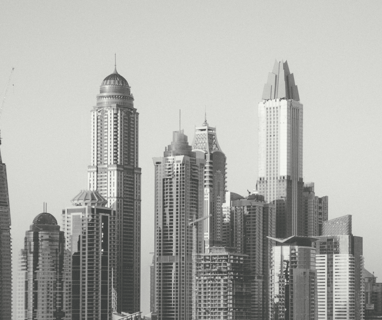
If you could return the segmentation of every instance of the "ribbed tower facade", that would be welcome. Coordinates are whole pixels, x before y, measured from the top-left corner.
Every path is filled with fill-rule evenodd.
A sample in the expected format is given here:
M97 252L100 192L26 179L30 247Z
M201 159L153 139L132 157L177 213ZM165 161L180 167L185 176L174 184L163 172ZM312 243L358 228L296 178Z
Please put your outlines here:
M138 166L138 113L134 106L134 99L127 81L115 70L112 74L105 78L100 89L100 93L97 97L97 105L92 109L91 114L92 123L91 128L92 145L91 152L91 164L88 170L89 189L98 191L107 201L107 206L112 207L116 213L116 253L117 259L116 263L117 303L117 310L132 313L140 311L140 260L141 206L141 170Z
M197 220L202 218L203 212L203 191L204 159L198 159L187 142L187 136L181 131L173 132L173 141L165 150L163 157L153 158L155 169L155 251L154 255L155 271L155 311L158 320L193 320L195 293L195 262L192 256L197 253L201 246L197 244Z
M276 233L278 238L284 238L294 235L304 235L303 199L302 195L303 191L303 106L300 102L298 90L294 80L294 76L290 72L287 62L276 62L273 69L269 74L268 80L264 87L262 99L258 106L259 126L259 179L257 184L259 193L265 196L265 201L270 202L275 201L277 213Z
M9 201L6 166L2 161L0 153L0 319L12 319L12 268L11 245L11 236L10 232L11 226L10 208Z
M20 267L20 275L24 280L24 307L25 313L23 319L30 320L54 320L59 319L64 320L68 320L72 319L71 310L71 278L70 255L65 249L65 241L64 232L60 231L60 227L52 214L44 212L35 217L31 226L25 235L24 248L21 252Z
M205 159L204 180L204 217L210 216L204 220L204 252L208 252L210 247L215 246L222 246L223 242L223 215L222 206L225 202L226 184L226 156L222 151L217 140L216 129L208 125L207 120L201 126L195 128L195 134L192 147L194 152L196 152L199 158Z

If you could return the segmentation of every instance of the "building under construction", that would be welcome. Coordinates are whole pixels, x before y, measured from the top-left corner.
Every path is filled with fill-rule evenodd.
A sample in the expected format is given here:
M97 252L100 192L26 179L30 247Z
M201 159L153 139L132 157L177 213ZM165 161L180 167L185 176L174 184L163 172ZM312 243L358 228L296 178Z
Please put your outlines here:
M198 255L196 261L196 293L194 302L196 307L196 318L200 320L222 319L233 320L250 320L251 301L250 286L250 274L248 269L249 265L248 255L236 253L234 249L219 247L211 247L209 253Z

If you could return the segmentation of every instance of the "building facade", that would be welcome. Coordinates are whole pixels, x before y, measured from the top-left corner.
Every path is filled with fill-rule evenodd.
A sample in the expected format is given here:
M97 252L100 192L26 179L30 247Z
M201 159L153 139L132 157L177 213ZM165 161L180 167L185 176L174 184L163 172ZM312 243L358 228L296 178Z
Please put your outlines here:
M140 311L140 267L141 259L140 255L141 247L141 170L138 164L138 113L134 105L134 99L127 81L115 70L112 74L105 78L101 84L100 93L97 97L97 103L91 112L91 164L88 169L88 175L89 189L98 191L107 201L107 206L112 207L116 213L116 241L117 245L116 252L117 304L118 313L122 311L132 313Z
M11 319L12 315L12 267L11 234L11 221L8 188L6 166L2 161L1 154L0 155L0 319ZM0 139L0 145L1 143L1 137Z
M192 256L203 251L203 241L198 237L204 233L199 230L201 223L193 223L203 217L204 167L205 160L196 157L188 143L186 135L181 131L175 131L173 135L173 141L165 150L163 157L153 158L155 169L155 250L154 256L155 268L155 312L158 320L191 320L195 310L193 306L195 279L195 262Z
M268 319L268 304L269 272L271 265L271 249L275 242L267 237L275 237L276 225L276 208L274 204L268 204L264 202L264 197L257 194L252 194L245 198L239 199L232 201L232 206L233 210L231 216L233 233L232 240L233 238L232 246L240 253L248 255L249 264L248 269L250 277L249 282L250 283L251 301L250 319L257 320Z
M92 319L107 320L111 320L113 312L113 289L116 285L114 276L115 264L115 252L116 248L115 239L115 213L113 209L105 207L107 200L100 195L97 191L87 191L83 190L72 201L73 206L64 209L62 213L63 229L66 241L65 248L71 253L72 281L72 320Z
M271 279L270 291L269 295L270 299L269 320L276 320L281 319L290 320L317 320L316 281L316 272L315 249L312 243L316 240L313 238L297 236L293 236L285 239L273 239L276 243L272 250Z
M317 237L316 247L317 251L316 262L317 260L317 283L318 317L319 320L337 320L341 319L356 320L364 320L364 286L363 271L364 267L363 252L363 239L352 235L351 222L351 216L347 215L342 217L330 220L324 223L324 235Z
M222 206L225 202L226 184L226 156L222 151L217 140L216 129L208 125L207 120L201 126L195 128L195 133L192 147L193 151L197 153L199 157L205 159L204 180L204 215L209 217L203 222L204 226L204 252L208 252L209 248L213 246L221 246L223 242L223 217Z
M305 183L303 191L303 204L304 226L304 235L312 237L313 236L323 235L323 223L328 220L328 196L320 197L315 195L314 187L314 183Z
M203 320L222 319L249 320L253 319L251 316L251 302L250 277L248 255L241 254L234 252L237 250L221 247L211 247L208 253L198 255L196 266L196 319Z
M64 232L61 231L54 216L47 212L43 212L35 217L29 231L26 232L24 244L24 248L21 252L20 264L20 275L24 281L24 319L31 320L54 320L58 319L65 320L71 320L71 278L70 255L65 249L65 241Z
M284 238L294 235L304 235L303 200L303 106L300 102L298 90L293 77L289 70L288 63L275 61L273 70L268 76L268 80L264 87L262 99L258 106L259 128L259 178L257 184L257 188L260 194L264 195L266 203L275 201L277 210L277 220L276 233L278 238Z

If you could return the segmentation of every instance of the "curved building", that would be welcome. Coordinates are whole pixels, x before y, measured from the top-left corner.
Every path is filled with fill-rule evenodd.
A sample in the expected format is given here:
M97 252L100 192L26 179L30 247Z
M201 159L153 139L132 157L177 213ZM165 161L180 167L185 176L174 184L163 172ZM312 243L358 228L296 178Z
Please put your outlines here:
M11 242L11 233L10 235L11 222L9 200L6 166L2 161L0 153L0 319L11 319L12 315L12 277Z
M30 228L25 234L24 248L21 252L22 269L20 275L24 275L25 319L31 320L38 319L63 319L67 320L71 319L71 311L70 288L71 279L70 266L70 257L65 250L65 243L64 232L60 231L60 228L54 216L47 212L43 212L36 216Z
M140 310L140 243L141 221L141 170L138 166L138 113L134 106L134 99L127 81L116 70L104 79L100 88L100 92L97 96L97 103L91 112L91 164L88 169L88 181L90 190L97 190L107 201L107 206L112 207L116 213L116 223L117 227L115 231L117 247L116 251L117 259L115 272L117 287L117 308L118 312L134 313Z

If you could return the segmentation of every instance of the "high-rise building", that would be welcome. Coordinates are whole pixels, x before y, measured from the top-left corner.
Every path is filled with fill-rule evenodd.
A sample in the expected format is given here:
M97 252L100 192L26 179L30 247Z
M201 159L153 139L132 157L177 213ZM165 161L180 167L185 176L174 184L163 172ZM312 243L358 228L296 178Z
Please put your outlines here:
M232 247L233 245L233 222L234 224L233 215L234 209L233 204L232 206L233 201L238 200L244 198L240 195L232 192L227 191L226 194L225 199L225 203L223 203L222 208L223 217L222 238L222 246L225 247Z
M298 90L293 77L289 70L288 63L276 61L272 71L268 76L268 80L264 87L262 99L258 106L259 126L259 170L257 186L259 193L264 195L266 203L275 201L277 213L276 234L278 238L284 238L294 235L304 235L303 202L302 194L303 190L303 106L300 102Z
M221 246L223 242L223 217L222 206L225 202L226 184L226 156L222 151L217 140L216 129L208 125L207 120L201 126L195 128L195 134L192 146L193 151L197 153L199 157L205 159L204 180L204 215L209 217L203 222L204 226L204 243L205 247L204 251L208 252L209 248L213 246Z
M232 211L231 215L232 225L232 246L240 253L248 255L248 270L250 277L248 281L250 285L249 289L251 293L251 302L250 319L257 320L268 319L268 305L269 273L271 265L271 249L275 242L267 237L275 237L276 211L275 204L268 204L264 202L264 197L257 194L250 194L247 198L237 199L232 202Z
M107 320L111 320L113 311L113 289L115 285L115 279L114 275L115 265L115 213L113 209L105 207L107 200L100 195L97 191L87 191L83 190L77 196L72 199L73 206L64 209L62 213L63 229L65 233L66 244L65 246L71 255L72 279L72 320L92 319Z
M248 255L237 253L235 249L231 248L217 247L211 247L208 253L197 255L196 276L196 319L202 320L219 319L251 320L251 302L250 277Z
M89 189L98 191L108 201L107 205L116 211L116 238L117 246L116 251L117 259L115 272L117 281L117 306L118 312L124 311L130 313L140 311L140 279L141 195L141 170L138 166L138 113L134 105L134 99L127 81L116 70L104 79L100 88L100 93L97 97L97 103L91 112L91 141L92 145L91 152L91 164L88 170Z
M155 169L155 250L154 256L155 266L155 311L158 320L191 320L194 312L193 304L195 279L195 268L193 255L202 251L203 241L197 237L201 234L197 230L200 224L195 221L203 219L204 159L197 158L188 143L186 135L181 131L175 131L173 135L173 141L165 150L163 157L153 158Z
M11 227L11 221L7 179L6 166L2 161L1 154L0 155L0 319L12 319L12 267L11 244L11 235L10 231ZM0 139L0 145L1 143L1 137Z
M273 247L272 254L270 297L270 311L269 320L285 319L292 320L317 320L316 284L315 251L313 244L315 238L296 236L292 236L285 239L280 239L274 238L277 245Z
M316 258L317 282L318 320L337 320L341 319L356 320L364 320L364 291L363 268L364 264L363 259L363 239L352 235L351 222L351 215L341 217L324 222L324 234L318 237L316 242L317 254Z
M20 276L24 279L25 315L24 319L31 320L38 319L57 320L55 319L68 320L72 319L71 310L71 280L70 255L65 249L65 241L64 232L61 231L56 219L50 213L44 212L36 216L25 236L24 247L21 251L22 258L20 260Z
M314 183L305 183L303 191L303 202L304 224L304 234L307 236L315 236L322 235L323 229L323 223L328 220L328 196L320 197L315 195L314 187Z

